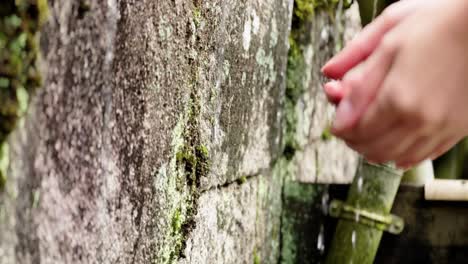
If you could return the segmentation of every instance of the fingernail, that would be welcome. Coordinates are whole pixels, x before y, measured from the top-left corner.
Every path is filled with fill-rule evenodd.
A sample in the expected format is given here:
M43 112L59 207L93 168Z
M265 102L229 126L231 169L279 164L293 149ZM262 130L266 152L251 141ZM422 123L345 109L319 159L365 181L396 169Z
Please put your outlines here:
M345 100L340 103L337 110L335 120L333 124L333 130L338 131L342 130L349 125L353 113L353 108L351 104L350 100Z
M321 72L326 75L325 70L328 66L329 68L329 65L333 63L334 58L331 58L331 59L327 61L323 67L321 68Z
M321 71L323 74L326 67L327 67L329 63L328 62L323 66L322 66Z

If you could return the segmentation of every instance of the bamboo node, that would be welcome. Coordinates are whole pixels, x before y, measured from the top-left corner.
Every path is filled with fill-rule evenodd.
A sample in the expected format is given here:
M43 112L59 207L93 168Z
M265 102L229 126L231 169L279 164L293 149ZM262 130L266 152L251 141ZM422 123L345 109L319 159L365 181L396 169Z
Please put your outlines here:
M403 231L404 227L404 220L400 217L395 215L389 214L381 214L354 207L339 200L333 200L330 204L329 211L329 215L333 217L338 218L349 220L361 224L380 230L388 232L392 234L399 234Z

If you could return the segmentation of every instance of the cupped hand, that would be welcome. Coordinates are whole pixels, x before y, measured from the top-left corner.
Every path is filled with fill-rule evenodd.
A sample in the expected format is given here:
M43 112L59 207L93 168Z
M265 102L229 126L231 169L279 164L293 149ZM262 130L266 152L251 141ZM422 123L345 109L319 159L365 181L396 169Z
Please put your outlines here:
M322 70L325 75L335 80L324 85L325 91L330 101L338 105L337 112L332 132L346 141L348 145L360 152L370 161L379 162L395 161L399 167L408 167L428 158L435 158L446 151L468 133L468 0L415 0L398 2L386 9L383 14L370 24L338 54L325 65Z

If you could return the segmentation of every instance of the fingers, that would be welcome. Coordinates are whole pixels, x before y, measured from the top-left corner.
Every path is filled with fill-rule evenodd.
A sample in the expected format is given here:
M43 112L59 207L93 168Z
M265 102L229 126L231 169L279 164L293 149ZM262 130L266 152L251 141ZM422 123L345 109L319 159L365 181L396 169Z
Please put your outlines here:
M403 19L417 9L418 3L420 1L402 1L387 8L375 21L364 28L362 32L357 35L355 39L350 42L343 50L326 63L322 70L323 74L332 79L340 79L351 69L366 59L378 46L385 34L389 31Z
M367 60L359 70L353 71L346 75L342 82L343 89L348 89L349 93L338 105L336 116L332 131L336 135L351 140L359 140L370 137L375 137L382 125L387 126L381 122L389 122L393 121L391 113L386 109L382 109L382 104L381 100L385 100L385 98L381 98L374 103L367 109L375 97L378 91L389 71L398 47L398 42L394 39L393 35L389 34L373 54ZM365 111L364 117L359 120Z

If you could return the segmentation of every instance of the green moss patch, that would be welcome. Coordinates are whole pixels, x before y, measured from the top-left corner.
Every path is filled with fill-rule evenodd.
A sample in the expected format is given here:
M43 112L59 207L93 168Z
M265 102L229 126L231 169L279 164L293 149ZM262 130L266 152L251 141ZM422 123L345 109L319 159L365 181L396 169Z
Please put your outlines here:
M39 56L38 35L41 24L46 21L47 13L47 0L5 0L0 7L0 145L3 145L9 135L14 129L19 119L23 116L26 111L30 95L33 94L34 90L42 84L37 61ZM4 171L0 177L0 188L7 179ZM4 163L8 153L2 153L0 163Z

